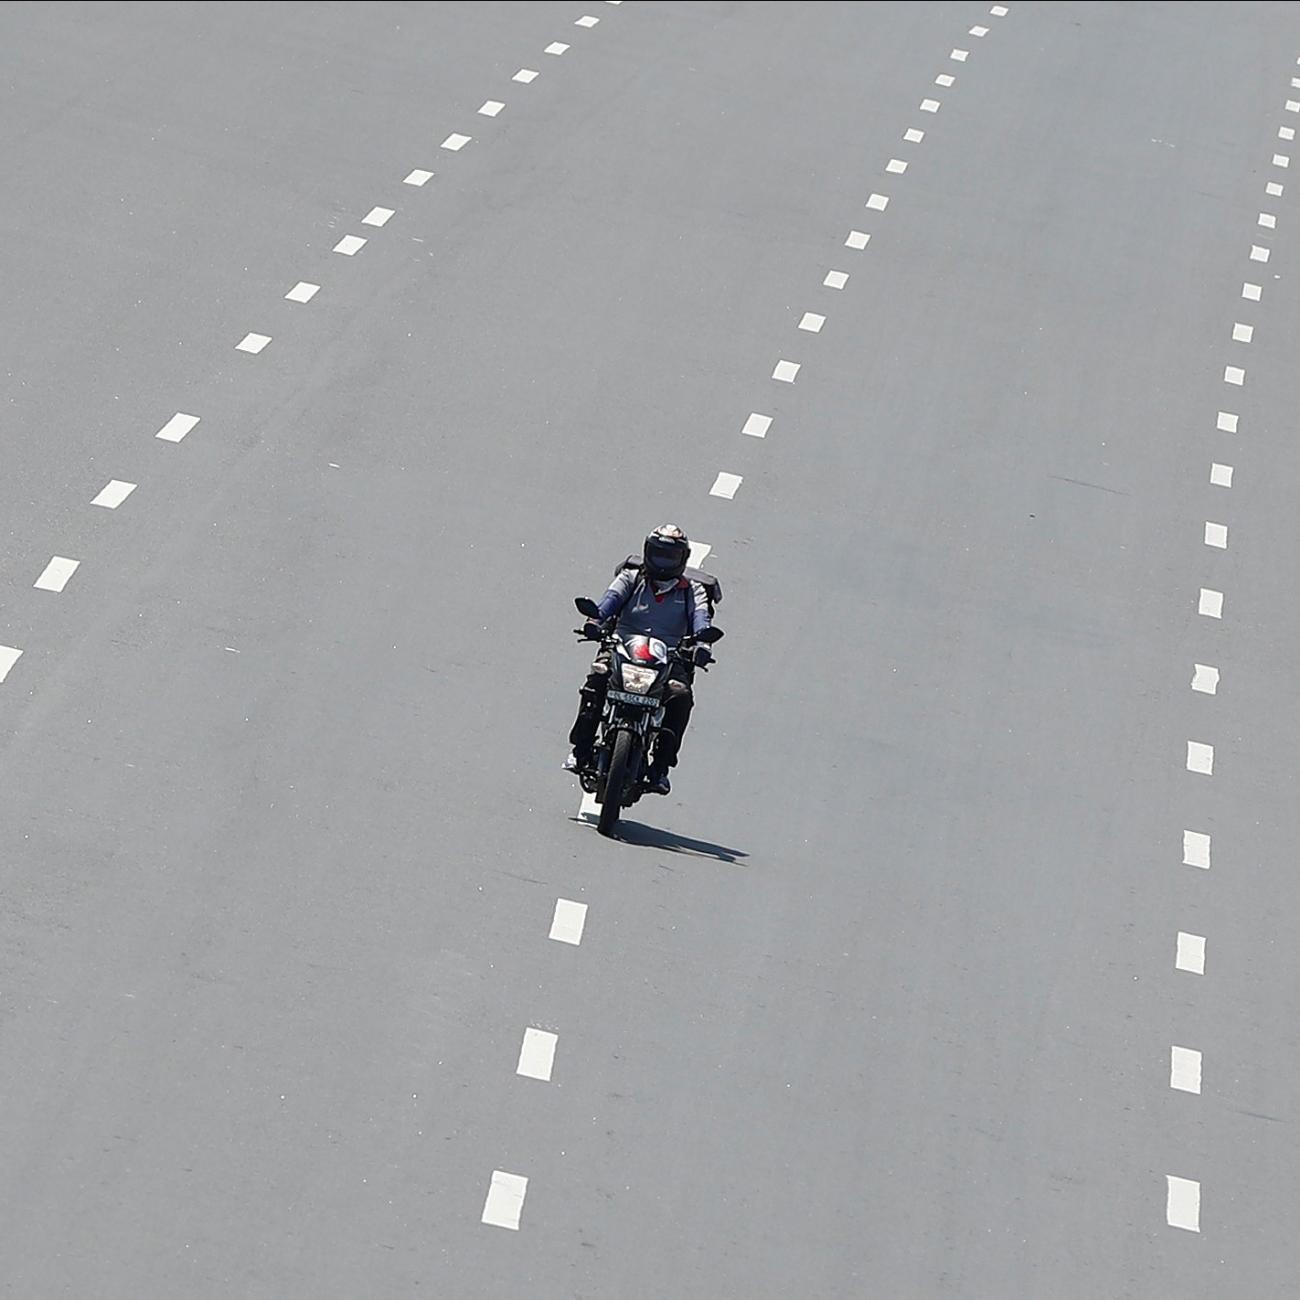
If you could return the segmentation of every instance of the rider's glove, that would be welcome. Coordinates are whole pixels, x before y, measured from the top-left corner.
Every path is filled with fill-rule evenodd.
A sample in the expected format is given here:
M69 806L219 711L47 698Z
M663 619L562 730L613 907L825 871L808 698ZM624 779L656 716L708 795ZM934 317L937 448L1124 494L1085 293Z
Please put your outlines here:
M714 658L707 646L696 646L694 653L694 664L697 666L704 666L712 662Z

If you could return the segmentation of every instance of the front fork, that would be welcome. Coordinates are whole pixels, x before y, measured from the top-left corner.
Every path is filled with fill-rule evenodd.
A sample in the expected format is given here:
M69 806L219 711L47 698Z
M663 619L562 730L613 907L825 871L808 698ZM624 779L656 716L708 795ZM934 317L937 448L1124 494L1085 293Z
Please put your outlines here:
M629 730L638 736L637 755L637 768L630 783L632 793L628 803L635 802L643 791L643 781L649 766L650 748L656 741L663 722L665 710L662 704L652 711L643 710L633 719L629 720L618 713L616 705L610 704L603 718L594 751L596 774L596 792L603 803L605 792L605 782L615 737L620 730Z

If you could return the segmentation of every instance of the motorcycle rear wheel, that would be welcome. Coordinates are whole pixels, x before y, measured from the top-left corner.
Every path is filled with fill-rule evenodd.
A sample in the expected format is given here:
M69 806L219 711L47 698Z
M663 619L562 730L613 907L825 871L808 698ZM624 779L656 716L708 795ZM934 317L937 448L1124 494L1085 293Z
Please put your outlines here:
M629 731L619 731L616 737L605 780L597 828L600 834L606 836L612 836L619 819L627 774L633 760L633 737Z

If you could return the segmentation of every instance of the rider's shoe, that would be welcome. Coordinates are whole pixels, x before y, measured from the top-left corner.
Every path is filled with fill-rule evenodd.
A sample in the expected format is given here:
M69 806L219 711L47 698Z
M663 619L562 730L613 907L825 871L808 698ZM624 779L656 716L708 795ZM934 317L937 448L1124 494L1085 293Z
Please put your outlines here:
M646 775L647 788L650 793L667 796L672 789L667 772L651 768Z
M563 771L577 774L580 770L580 766L575 752L571 749L563 763Z

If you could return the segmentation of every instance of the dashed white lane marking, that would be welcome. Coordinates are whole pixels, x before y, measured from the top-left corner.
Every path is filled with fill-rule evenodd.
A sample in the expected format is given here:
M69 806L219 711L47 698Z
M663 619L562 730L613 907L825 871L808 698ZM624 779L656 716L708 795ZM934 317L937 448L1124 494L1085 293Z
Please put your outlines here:
M1228 488L1232 486L1233 467L1216 462L1211 465L1210 482L1213 485Z
M452 132L442 143L440 147L453 151L458 151L471 141L472 137L459 133Z
M236 346L236 350L253 354L260 353L272 341L270 336L257 333L248 333Z
M477 111L479 114L491 117L498 116L505 106L504 102L491 100L487 100Z
M299 282L284 296L287 300L299 303L308 303L320 289L319 285L306 282Z
M1251 260L1262 262L1268 262L1270 255L1270 249L1260 246L1252 245L1250 255Z
M969 53L966 49L954 48L950 53L950 59L954 61L965 62L968 58Z
M200 417L178 412L170 418L164 426L154 436L170 442L180 442L200 421Z
M952 87L955 83L955 77L951 74L939 74L935 79L935 84L945 88Z
M1206 937L1179 931L1177 935L1175 964L1177 970L1204 975Z
M1200 1051L1176 1046L1171 1047L1170 1088L1199 1095L1201 1091L1202 1055Z
M885 168L886 172L896 174L902 174L906 172L908 164L906 161L894 158L891 158Z
M1285 169L1289 167L1290 158L1286 155L1278 154L1274 154L1272 158L1272 164L1277 167Z
M1285 103L1285 110L1294 113L1300 113L1300 101L1292 100L1287 100Z
M23 653L22 649L6 646L0 646L0 683L3 683L8 674Z
M1214 763L1214 746L1201 742L1187 741L1186 766L1187 770L1199 774L1212 775Z
M111 479L92 500L91 504L114 510L123 503L132 492L136 489L137 485L133 483Z
M577 946L580 944L583 936L588 904L560 898L556 901L552 923L549 933L549 939Z
M600 808L593 793L584 792L580 801L578 816L580 820L594 824L598 821Z
M706 560L712 549L711 544L695 541L691 541L688 559L688 567L699 568Z
M1213 695L1217 694L1217 688L1219 680L1219 668L1195 663L1190 687L1197 692Z
M772 378L783 382L794 383L802 364L782 359L777 364L772 374Z
M935 113L939 110L940 102L933 99L927 98L922 100L920 106L920 111Z
M518 1230L528 1182L527 1177L498 1170L493 1172L482 1216L482 1223L513 1230Z
M826 319L825 315L809 312L805 312L799 323L798 328L805 331L816 333L821 331Z
M872 193L865 205L868 210L883 211L887 208L889 201L889 197L878 193Z
M1283 126L1278 129L1278 138L1288 141L1294 140L1295 136L1295 129L1290 127Z
M743 476L727 472L718 472L713 485L710 490L710 495L730 500L734 499L736 492L743 481Z
M1268 213L1260 212L1257 219L1257 223L1261 228L1272 229L1276 229L1276 216Z
M368 241L363 237L349 234L345 236L334 246L332 251L347 256L354 256Z
M915 128L908 128L904 134L905 141L913 143L918 143L923 141L925 133L923 130Z
M1167 1204L1166 1213L1169 1226L1199 1233L1200 1191L1200 1182L1167 1175Z
M1232 335L1233 341L1248 343L1252 341L1253 337L1253 326L1245 323L1235 322L1233 326Z
M520 68L513 76L511 80L525 84L529 84L536 79L539 74L536 70L525 68Z
M987 34L990 29L984 26L978 25L973 27L969 31L970 35L981 38Z
M1245 372L1244 368L1232 366L1226 366L1224 372L1224 382L1234 385L1239 386L1244 385Z
M574 21L575 25L586 28L594 27L600 21L597 17L589 15L585 15Z
M750 414L741 429L744 434L760 438L765 437L770 428L774 417L755 412Z
M1262 286L1248 282L1243 283L1242 298L1253 301L1260 301L1262 293Z
M847 283L849 278L848 274L836 270L828 271L822 285L838 290L843 289Z
M1266 191L1269 196L1276 197L1280 197L1284 192L1284 187L1281 183L1269 181L1266 185Z
M570 47L567 43L553 42L545 48L544 52L556 56L563 55Z
M362 224L378 227L384 226L395 213L395 210L377 206L372 208L362 220Z
M58 593L63 591L66 585L79 566L79 560L58 556L53 556L34 584L34 588Z
M870 234L868 233L855 230L851 230L845 242L845 246L855 249L860 250L865 248L870 238Z
M1198 605L1198 612L1202 615L1218 619L1222 617L1223 602L1224 598L1223 593L1215 590L1201 588Z
M1237 414L1223 411L1218 411L1216 425L1218 430L1232 433L1236 433L1238 429L1239 418Z
M518 1075L547 1082L551 1080L558 1035L532 1027L525 1029L516 1071Z
M994 5L989 11L992 16L1005 16L1009 12L1007 7L1000 5Z
M420 187L424 185L433 177L434 173L423 169L413 169L404 179L404 183L415 186Z
M1228 530L1226 525L1206 520L1204 527L1204 545L1219 549L1228 549Z

